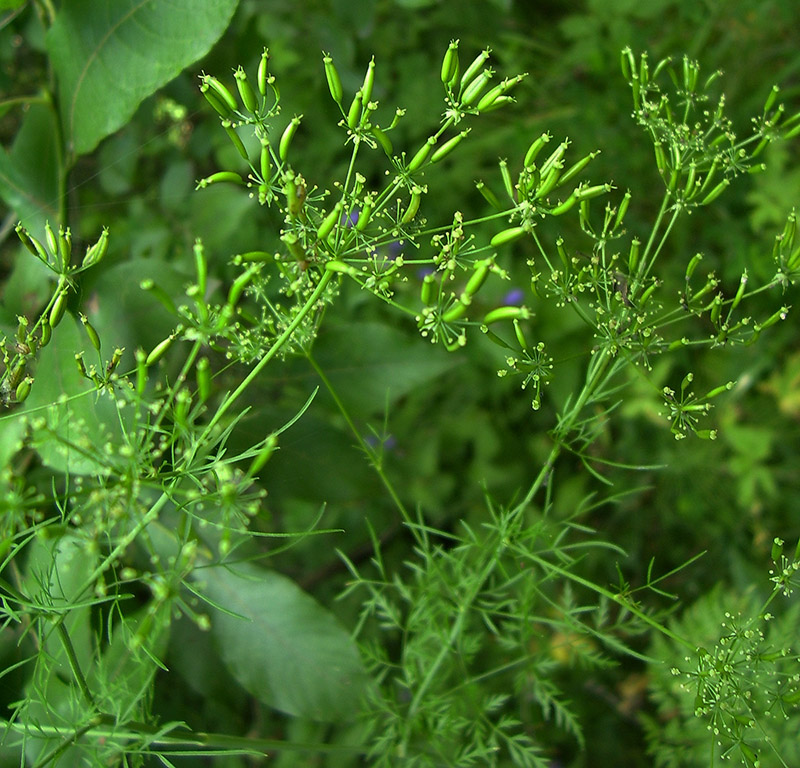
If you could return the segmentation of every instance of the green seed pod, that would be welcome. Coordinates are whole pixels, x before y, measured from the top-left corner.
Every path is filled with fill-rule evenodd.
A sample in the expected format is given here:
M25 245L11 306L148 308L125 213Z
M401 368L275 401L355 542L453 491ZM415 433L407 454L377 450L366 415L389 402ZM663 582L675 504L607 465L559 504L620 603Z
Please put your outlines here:
M469 303L462 300L457 300L442 316L442 321L446 323L454 322L464 316L467 310Z
M595 158L600 154L599 149L586 156L574 164L566 171L561 175L560 184L565 184L572 180L576 176Z
M264 263L273 262L275 258L275 254L271 252L259 251L252 251L234 255L233 259L233 263L239 266L246 263L256 263L254 262Z
M458 56L458 49L459 39L451 40L442 62L440 77L442 83L447 86L455 77L459 65Z
M796 215L794 211L792 211L787 218L787 220L783 231L781 235L781 246L783 250L790 251L793 247L797 228L796 219Z
M568 254L564 246L564 242L563 238L559 236L556 241L557 252L562 263L565 274L569 274L571 270L571 266Z
M268 49L264 48L261 55L257 75L257 82L259 93L265 98L268 84L268 66L269 56Z
M696 253L692 258L687 266L685 274L685 279L688 284L693 274L703 257L701 253Z
M570 210L578 200L576 193L574 191L565 201L561 202L553 208L548 211L549 215L556 216L562 215Z
M735 382L730 381L725 384L715 388L710 391L706 394L704 400L712 399L722 394L731 391L735 385Z
M266 439L258 454L254 458L246 474L247 477L253 477L260 471L270 458L277 446L279 437L275 434L271 434Z
M635 69L635 61L631 48L627 47L621 51L621 61L620 61L622 73L626 80L630 80L632 73Z
M260 272L261 268L261 263L253 263L247 270L238 277L236 279L231 286L228 293L226 304L232 308L236 306L244 290L252 280L254 276Z
M34 380L31 376L26 376L17 386L15 392L15 399L17 403L23 403L29 394L31 389L31 386Z
M718 198L731 182L728 178L724 179L711 190L701 202L700 205L706 206Z
M288 232L281 235L281 239L287 247L291 256L298 262L305 261L307 257L307 254L300 241L299 237L293 232Z
M462 93L469 86L480 71L489 57L491 51L488 47L478 55L469 66L462 76L460 82L460 89Z
M88 248L82 262L81 269L85 269L98 263L104 258L108 251L109 233L108 228L104 227L100 237L96 243Z
M468 281L463 293L462 300L464 296L470 297L474 296L483 285L488 277L494 262L494 258L489 258L477 262L474 266L474 271Z
M372 134L387 156L387 157L392 158L393 150L392 142L384 131L376 126L373 126L370 130Z
M520 323L518 319L514 319L512 321L515 333L517 340L520 345L521 349L525 350L528 348L527 341L522 330Z
M476 102L491 78L493 73L489 70L483 70L469 85L463 92L461 99L461 105L466 107L471 106Z
M507 162L504 158L499 162L499 166L505 190L512 203L516 203L516 196Z
M44 319L41 323L41 338L39 343L39 347L42 348L46 346L50 342L52 334L52 327L49 322L49 319Z
M200 296L205 296L207 285L207 261L202 243L199 238L194 241L193 252L197 276L197 285Z
M441 161L443 159L453 151L463 139L467 136L471 129L466 129L450 139L432 153L431 158L431 164Z
M424 190L420 187L415 185L412 189L409 205L401 219L401 223L405 224L411 221L416 215L420 207L421 195Z
M35 256L39 258L40 256L39 251L43 249L40 244L38 250L34 243L35 239L29 234L28 230L19 223L18 223L15 229L16 234L24 246Z
M771 558L775 563L779 562L782 554L783 550L784 541L776 536L773 540L771 551Z
M359 272L357 268L339 260L332 260L325 263L325 269L330 272L344 274L354 278L359 277Z
M57 259L59 253L58 240L48 220L45 224L45 232L47 245L51 254Z
M172 344L175 338L175 335L170 335L154 347L150 353L146 357L144 363L146 368L151 366L159 361L164 355Z
M241 138L238 134L233 124L230 120L223 120L221 124L226 133L239 153L245 160L249 161L249 155Z
M279 144L279 157L282 162L286 162L290 145L293 138L300 124L303 115L299 115L292 118L292 119L285 129L281 137Z
M667 169L667 159L661 142L654 142L654 150L658 173L663 176Z
M215 77L207 75L201 75L203 83L209 86L210 91L213 91L216 95L231 111L235 111L238 105L234 97L227 87L224 85Z
M432 303L434 286L436 283L436 278L434 274L426 274L423 279L421 289L421 296L420 294L421 301L424 306L430 306Z
M478 181L476 184L476 188L492 207L499 211L504 210L498 198L491 189L487 187L483 181Z
M478 111L489 111L497 103L498 99L505 97L507 93L522 81L527 76L527 72L511 78L507 78L487 92L479 101L477 107Z
M618 229L622 224L626 215L632 195L629 190L627 190L620 204L612 230Z
M59 227L58 240L59 238L59 249L62 256L63 264L66 268L69 265L72 253L72 239L71 230L68 228Z
M245 109L254 114L258 114L258 100L255 92L247 77L246 73L240 65L234 73L239 94Z
M559 185L561 173L561 168L557 165L551 167L546 174L543 173L538 187L534 195L534 199L540 199L544 198Z
M420 169L426 161L433 147L436 143L436 138L432 136L428 138L422 146L416 153L408 164L407 169L408 173L413 173Z
M494 235L490 241L490 246L494 248L511 243L523 237L528 231L524 226L516 226L514 227L508 228Z
M159 286L150 278L140 281L140 288L148 292L171 314L177 314L177 309L171 297Z
M508 320L526 320L530 318L530 312L526 307L508 306L503 306L490 311L483 317L483 324L488 325L499 321Z
M124 352L124 348L115 348L111 358L108 363L106 367L106 377L110 376L114 372L118 366L122 358Z
M200 88L201 92L209 104L222 118L227 119L234 113L223 100L219 98L215 91L211 90L208 85L203 84Z
M49 325L53 328L57 327L57 326L63 317L67 303L67 290L63 288L56 298L49 315Z
M551 169L559 166L562 160L564 155L570 144L570 140L566 139L562 142L561 142L541 166L541 171L542 177L546 176Z
M481 112L486 113L491 112L516 102L516 100L510 96L500 95L487 107L481 108L479 103L478 108Z
M658 286L658 282L654 280L643 292L639 298L639 304L640 308L644 308L644 307L652 295L655 290Z
M740 279L740 283L736 293L730 307L730 311L736 308L743 298L748 280L747 272L745 268Z
M85 314L79 312L79 317L82 324L93 347L98 351L100 351L101 344L99 336L95 328L91 324Z
M330 94L335 103L342 107L343 91L342 84L337 70L330 55L324 52L323 57L323 61L325 72Z
M268 183L271 178L272 171L270 146L268 140L265 138L261 140L260 163L260 167L261 177L264 183Z
M375 195L371 193L364 198L364 202L358 217L355 227L359 232L363 232L370 222L375 202Z
M764 323L758 324L754 327L759 331L772 326L781 321L785 320L788 314L789 307L783 306L776 312L767 319Z
M575 192L579 200L588 200L609 192L613 189L612 185L606 183L601 185L579 188Z
M147 372L146 359L147 355L143 349L138 348L135 353L136 366L137 370L136 386L136 390L139 395L143 395L148 379Z
M696 181L696 164L691 161L684 186L683 195L685 200L691 200L696 193L695 187Z
M355 130L360 121L363 103L361 90L356 92L348 111L347 122L348 128L351 130Z
M245 183L241 176L237 173L228 171L220 171L198 181L196 185L196 189L204 189L210 185L221 183L232 183L243 187Z
M198 394L200 402L206 402L210 395L211 389L210 366L208 358L204 357L198 360L196 366L196 378L198 390Z
M366 107L369 103L371 98L374 82L375 61L373 56L369 63L365 76L361 90L362 96L362 104Z
M333 231L334 228L341 218L343 209L343 204L341 200L334 205L331 211L327 214L318 228L316 235L318 240L326 241Z
M551 134L545 132L535 140L531 144L526 153L523 164L526 168L530 168L534 166L535 160L541 150L552 138Z
M632 238L629 254L628 261L629 272L632 276L636 273L639 264L640 246L641 244L638 238Z

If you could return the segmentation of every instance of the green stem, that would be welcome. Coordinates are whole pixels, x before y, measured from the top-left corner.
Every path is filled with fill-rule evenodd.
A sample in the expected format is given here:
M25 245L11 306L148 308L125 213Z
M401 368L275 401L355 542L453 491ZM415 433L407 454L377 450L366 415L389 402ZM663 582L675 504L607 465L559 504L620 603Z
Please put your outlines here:
M63 647L65 651L69 665L82 694L87 702L94 710L98 709L79 664L71 639L63 621L59 620L56 627L58 633Z

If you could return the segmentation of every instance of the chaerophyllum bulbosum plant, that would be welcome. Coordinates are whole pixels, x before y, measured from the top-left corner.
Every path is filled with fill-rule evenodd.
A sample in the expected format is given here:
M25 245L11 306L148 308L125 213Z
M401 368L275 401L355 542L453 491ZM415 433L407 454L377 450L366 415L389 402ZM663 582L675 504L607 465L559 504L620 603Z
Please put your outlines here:
M178 299L152 278L140 288L174 318L174 328L158 344L130 355L99 335L86 313L71 314L82 273L104 260L108 230L78 259L67 227L46 227L43 239L18 226L21 243L54 276L53 296L34 318L20 316L16 335L3 340L3 427L14 435L13 473L4 475L2 598L4 628L20 648L13 673L22 691L3 720L5 749L30 765L176 763L181 757L279 754L292 765L315 753L324 765L551 766L566 742L590 753L580 713L563 685L564 664L602 670L626 658L658 666L667 658L678 687L662 681L655 698L674 701L669 728L645 725L660 765L792 765L793 738L780 721L797 722L799 660L777 603L792 594L800 557L776 541L765 595L716 618L721 631L711 638L645 603L643 593L670 598L652 562L643 585L597 583L581 573L586 558L622 559L625 552L580 522L584 513L624 492L587 498L567 521L551 515L565 454L605 483L592 449L633 381L649 386L676 438L714 439L711 403L736 385L722 380L696 391L691 370L666 387L650 377L657 359L691 349L749 346L790 313L785 297L800 278L800 247L793 210L772 245L773 278L756 286L746 270L733 286L703 267L703 254L670 252L671 235L682 216L701 217L739 176L759 171L765 146L800 133L800 113L788 117L774 87L745 139L735 135L714 75L704 80L695 61L666 59L651 68L646 56L622 51L622 71L633 92L633 118L651 142L661 187L649 233L629 234L625 217L637 200L617 182L590 180L595 151L578 158L567 136L535 135L523 157L501 159L496 183L476 183L486 207L477 217L459 209L443 222L428 219L426 194L445 160L458 157L485 114L510 107L524 74L497 79L487 49L468 61L451 41L441 65L444 113L421 143L404 149L395 142L406 110L387 111L375 100L375 59L355 94L346 93L332 57L321 60L346 154L343 176L327 181L297 150L303 116L284 117L284 101L265 49L255 73L239 67L228 80L202 73L199 87L241 160L198 181L198 194L219 184L244 188L274 227L257 249L228 256L236 274L225 287L209 279L209 254L198 239L191 255L195 278ZM424 339L458 356L471 340L490 339L502 352L501 376L516 376L530 397L534 429L548 431L549 451L526 489L502 503L486 488L485 523L439 531L405 498L389 459L369 440L314 354L315 339L331 308L346 290L370 295ZM269 568L269 558L309 536L337 536L324 528L324 510L301 531L271 531L261 476L282 439L313 401L242 450L233 439L248 413L243 397L268 367L289 356L306 357L383 486L411 549L403 563L384 556L384 543L367 516L363 525L374 556L367 564L340 553L351 578L342 598L361 605L353 633L289 578ZM199 731L153 706L174 672L165 662L170 645L210 634L207 653L266 710L258 735ZM536 317L547 303L578 318L586 332L584 377L549 417L542 406L559 374L559 356ZM531 287L522 299L504 303L493 288L521 271ZM686 264L678 293L663 272L665 254ZM702 722L703 734L678 724ZM760 295L776 295L767 313ZM378 156L384 175L369 172ZM650 656L645 637L659 637Z

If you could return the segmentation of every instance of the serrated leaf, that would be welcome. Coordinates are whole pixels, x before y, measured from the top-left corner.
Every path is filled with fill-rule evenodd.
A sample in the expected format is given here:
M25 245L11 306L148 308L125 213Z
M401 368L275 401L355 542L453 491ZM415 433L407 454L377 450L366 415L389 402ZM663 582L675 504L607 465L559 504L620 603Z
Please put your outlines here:
M125 124L142 101L208 52L225 30L238 4L238 0L71 0L62 5L47 36L46 44L58 78L64 134L68 150L76 156L91 151L99 141Z
M368 685L368 678L354 643L335 617L287 577L252 564L239 564L234 568L216 567L202 570L203 592L214 602L230 612L212 611L212 630L224 662L234 677L245 689L267 705L296 716L322 721L350 720L356 716Z

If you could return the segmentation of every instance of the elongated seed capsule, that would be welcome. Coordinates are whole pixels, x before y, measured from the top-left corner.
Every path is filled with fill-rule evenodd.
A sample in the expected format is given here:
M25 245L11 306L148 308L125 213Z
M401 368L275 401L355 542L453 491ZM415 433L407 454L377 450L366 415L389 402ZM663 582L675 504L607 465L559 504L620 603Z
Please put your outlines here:
M691 200L696 193L695 187L696 181L696 164L691 161L688 172L683 192L685 200Z
M500 170L505 190L508 196L513 203L516 203L516 199L513 184L506 159L502 159L499 163Z
M533 167L537 156L542 149L552 138L551 134L545 132L532 142L527 151L523 163L526 168L530 168Z
M796 248L786 260L786 266L790 271L794 271L800 267L800 247Z
M237 87L245 109L255 115L258 111L258 100L255 91L247 78L246 72L240 65L234 73L236 81Z
M569 138L561 142L541 166L541 173L543 177L548 173L550 169L556 167L561 162L566 151L570 144Z
M629 206L632 196L629 190L627 190L623 197L618 210L612 230L615 230L619 228L623 222Z
M574 191L565 201L561 202L553 208L548 211L549 215L556 216L562 215L570 210L578 200L576 193Z
M34 380L31 376L26 376L17 386L15 392L15 399L17 403L23 403L29 394L31 389L31 386Z
M717 387L713 389L706 394L704 399L712 399L722 394L731 390L735 385L735 381L730 381L725 384Z
M355 226L357 231L362 232L366 229L371 219L375 201L375 195L371 193L365 196L364 201Z
M224 130L239 153L245 160L250 160L244 144L241 138L230 120L223 120L221 123Z
M261 263L252 263L245 272L238 277L234 281L229 290L226 303L231 307L235 307L239 300L244 290L256 274L261 270Z
M564 242L563 238L559 236L556 241L557 252L562 263L565 273L569 275L571 264L566 249L564 246Z
M68 228L59 227L58 237L59 243L59 249L62 256L63 264L66 268L70 263L72 251L72 239L71 230Z
M517 340L523 350L526 350L528 347L527 341L523 332L519 319L514 318L512 322Z
M436 282L436 278L434 274L426 274L424 277L422 282L420 298L423 305L430 306L432 302L434 286Z
M359 89L355 95L348 111L347 122L349 130L354 130L359 123L362 112L362 93Z
M374 83L375 60L373 55L369 63L361 89L362 95L362 103L365 107L370 101Z
M453 305L443 313L442 318L443 322L449 323L459 319L466 314L470 302L465 302L462 300L457 300Z
M59 254L58 242L55 233L48 220L45 224L46 241L51 254L57 259Z
M197 362L195 369L199 400L203 402L207 401L210 395L211 388L210 365L208 358L202 357Z
M764 322L755 326L756 330L761 330L770 327L778 322L786 319L790 307L783 306L776 312L772 315Z
M576 176L581 173L584 168L595 158L600 154L599 149L586 156L574 164L561 175L560 180L560 184L565 184L572 180Z
M79 312L79 317L82 324L93 347L98 351L100 351L101 344L99 336L95 328L93 327L85 314Z
M443 58L440 75L441 82L446 86L452 81L458 67L458 48L459 40L455 39L450 41L448 48Z
M67 303L67 293L66 289L62 289L56 298L49 315L49 325L53 328L57 327L57 326L63 317Z
M316 233L317 239L323 241L327 240L337 223L341 219L343 207L342 201L338 201L334 206L331 211L327 214L318 228Z
M525 306L503 306L492 310L485 315L482 322L486 325L496 322L506 320L526 320L530 318L530 312Z
M229 108L231 111L235 111L238 105L234 97L227 87L223 84L215 77L208 75L201 75L204 84L208 85L210 90L214 92Z
M412 189L409 204L401 219L401 223L409 223L416 215L420 206L421 196L423 189L416 185Z
M275 261L275 255L273 252L259 251L251 251L235 255L232 260L234 264L239 266L243 264L256 262L265 263Z
M654 280L643 292L639 298L639 306L643 308L655 290L658 286L658 282Z
M609 192L613 189L612 185L607 183L605 184L575 189L578 200L585 200L593 198Z
M275 434L270 434L267 438L252 462L246 473L248 477L253 477L256 473L260 471L270 458L277 446L279 437Z
M748 280L747 272L745 268L740 279L740 283L736 293L730 307L730 311L736 308L743 298L746 287Z
M433 147L436 143L436 138L431 135L415 154L409 163L407 169L409 173L413 173L420 169L427 159L430 154Z
M370 130L372 134L387 156L387 157L392 158L393 150L392 142L384 131L377 126L373 126Z
M503 210L503 207L495 193L488 187L487 187L483 181L478 181L476 184L476 188L492 207L499 211Z
M170 335L154 347L146 357L144 363L145 367L149 367L158 362L164 355L172 344L175 338L175 335Z
M150 293L155 299L161 303L170 314L177 314L176 306L170 296L158 285L152 279L148 278L140 281L140 288Z
M109 231L107 227L104 227L97 242L88 248L82 262L81 268L85 269L98 263L104 258L108 251L109 237Z
M539 185L534 195L534 199L541 199L545 197L559 185L561 172L561 169L558 164L551 167L547 173L542 175Z
M522 226L515 226L501 231L493 236L490 241L490 247L497 247L511 243L521 238L527 233L527 229Z
M196 185L196 189L204 189L210 185L221 183L230 183L243 186L245 183L241 176L237 173L229 171L219 171L205 178L199 180Z
M488 48L480 52L478 55L469 66L462 76L460 82L460 90L463 92L478 74L489 57L491 50Z
M280 239L287 247L290 254L296 261L300 262L305 260L307 256L306 252L302 245L298 236L293 232L288 232L281 235Z
M257 81L258 89L262 97L266 96L266 94L268 83L268 66L269 56L268 49L264 48L262 52L257 73Z
M485 111L490 109L500 97L504 96L527 76L527 72L510 78L506 78L483 95L478 103L477 108L480 111Z
M640 242L638 238L633 238L631 242L628 260L629 274L634 275L638 269L640 250Z
M510 96L502 95L495 98L489 106L481 108L479 104L476 109L480 109L481 112L486 113L494 111L510 104L515 103L515 98Z
M200 87L201 92L211 107L223 118L227 119L234 113L225 102L217 95L215 91L211 90L208 85L204 84Z
M483 70L469 85L464 91L461 98L461 102L462 106L471 106L476 102L491 78L492 74L491 70Z
M627 47L621 51L621 59L620 61L622 73L626 80L630 80L632 73L635 68L635 61L631 48Z
M700 205L707 205L717 199L727 187L730 183L730 180L726 178L716 185L706 196L701 202Z
M686 269L685 275L685 279L688 284L693 274L703 258L702 253L696 253L691 259Z
M339 260L332 260L325 263L325 269L330 272L344 274L354 278L359 277L359 272L357 268Z
M467 128L447 141L441 146L436 149L431 156L431 164L441 161L443 159L453 151L463 139L467 136L471 129Z
M655 142L653 146L658 170L660 175L664 175L667 169L667 159L661 142Z
M272 166L271 155L269 141L265 138L261 138L260 163L261 178L267 184L271 178Z
M475 270L469 279L464 289L463 295L469 297L473 297L483 285L488 277L494 262L494 258L490 258L479 261L475 265Z
M199 293L201 297L205 296L207 285L207 261L202 242L198 237L193 246L193 253L197 276L197 284Z
M279 144L279 157L282 162L286 162L290 145L302 119L302 114L293 118L286 127L281 137Z
M792 211L787 218L785 226L780 239L781 241L781 248L786 251L790 251L792 249L797 228L796 223L796 215L794 211Z
M49 319L44 319L41 323L41 338L39 343L39 347L42 348L46 346L50 342L52 335L52 328L49 323Z
M342 107L343 89L339 74L330 55L324 52L323 57L323 61L325 72L330 94L335 103Z
M16 233L21 242L34 256L39 257L39 251L34 244L35 238L29 234L28 230L20 223L18 223L15 228Z

